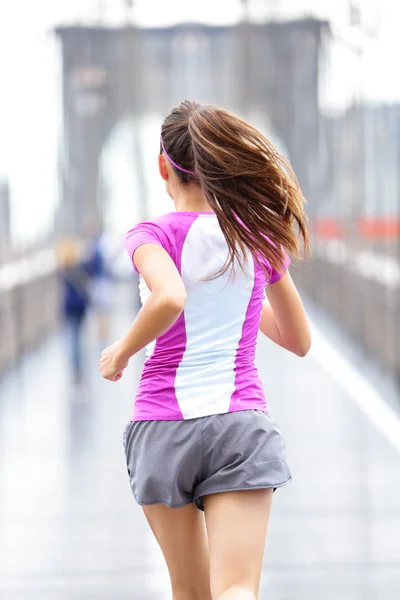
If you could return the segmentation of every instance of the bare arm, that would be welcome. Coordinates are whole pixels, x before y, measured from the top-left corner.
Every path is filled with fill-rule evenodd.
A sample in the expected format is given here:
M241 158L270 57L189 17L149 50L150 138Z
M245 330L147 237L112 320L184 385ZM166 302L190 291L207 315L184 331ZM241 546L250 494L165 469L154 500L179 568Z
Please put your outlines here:
M186 297L184 285L176 266L166 251L158 245L149 243L141 245L134 253L135 264L145 281L151 293L148 299L144 304L126 335L103 352L100 367L103 377L115 381L119 379L131 356L135 354L170 328L180 316L184 308Z
M265 301L262 310L259 328L267 337L277 344L299 356L305 356L309 350L311 345L311 336L303 304L289 273L286 273L281 280L268 287L266 291L267 301Z

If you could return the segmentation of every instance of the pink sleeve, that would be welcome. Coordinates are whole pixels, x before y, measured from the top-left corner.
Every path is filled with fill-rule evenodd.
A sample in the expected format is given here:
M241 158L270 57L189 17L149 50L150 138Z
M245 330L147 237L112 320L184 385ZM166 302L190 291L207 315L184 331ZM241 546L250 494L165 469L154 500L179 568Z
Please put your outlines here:
M288 267L290 263L290 259L286 252L284 250L284 260L282 266L282 267L279 271L274 268L275 267L269 266L270 279L269 277L269 285L271 285L279 281L286 273L288 269Z
M170 254L170 243L166 234L157 224L149 222L145 222L139 224L127 232L125 240L125 247L132 261L133 267L138 274L139 272L134 262L134 254L138 247L144 244L150 243L157 244L164 248Z
M290 264L290 258L287 253L281 245L281 249L283 253L283 260L282 264L279 269L274 268L264 256L259 255L259 260L261 264L268 274L268 285L271 285L279 281L286 273ZM273 246L276 247L276 245L266 234L262 234L265 239Z

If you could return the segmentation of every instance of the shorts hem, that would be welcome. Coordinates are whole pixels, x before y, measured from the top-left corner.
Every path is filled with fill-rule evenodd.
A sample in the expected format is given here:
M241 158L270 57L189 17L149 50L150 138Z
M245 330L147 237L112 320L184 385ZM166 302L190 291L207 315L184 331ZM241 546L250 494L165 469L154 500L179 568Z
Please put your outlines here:
M276 484L268 484L253 486L228 487L224 488L214 488L210 491L207 491L201 494L202 495L195 496L193 501L195 502L196 506L202 510L203 503L201 499L206 496L221 493L239 491L261 490L264 489L272 489L274 490L283 487L288 484L292 481L292 475L288 479L283 482Z
M145 506L158 505L162 504L169 508L174 509L182 508L192 503L195 500L190 500L180 503L169 503L161 500L139 501L134 495L134 498L137 504L141 506Z
M202 498L209 495L220 493L238 491L258 490L265 489L277 489L283 487L292 481L292 476L283 482L276 484L269 484L254 486L226 487L228 488L214 488L210 491L194 497L192 500L188 500L180 503L170 503L160 500L140 501L135 495L134 498L137 504L141 506L149 506L162 504L169 508L174 509L182 508L194 502L197 507L201 510L204 510L198 505L203 503L198 501Z
M278 488L283 487L292 481L292 475L290 478L281 483L275 484L267 484L255 486L248 486L232 487L213 489L212 491L208 491L198 496L194 496L194 500L198 499L198 498L217 493L220 493L232 491L241 491L263 489Z

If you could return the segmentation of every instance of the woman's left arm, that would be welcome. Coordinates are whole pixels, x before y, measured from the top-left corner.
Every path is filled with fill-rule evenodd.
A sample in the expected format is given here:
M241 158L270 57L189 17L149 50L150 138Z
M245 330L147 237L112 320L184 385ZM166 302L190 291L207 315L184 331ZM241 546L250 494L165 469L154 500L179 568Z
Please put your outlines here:
M268 302L264 303L261 314L261 318L259 328L265 335L275 343L301 357L307 354L311 345L311 336L306 314L300 297L288 271L280 280L267 287L266 294Z
M181 277L173 261L167 252L160 245L153 243L147 243L138 247L134 253L134 260L137 269L143 277L151 293L126 335L120 340L104 350L101 355L100 368L103 377L112 381L118 381L132 356L168 330L176 321L183 311L186 299L186 291Z

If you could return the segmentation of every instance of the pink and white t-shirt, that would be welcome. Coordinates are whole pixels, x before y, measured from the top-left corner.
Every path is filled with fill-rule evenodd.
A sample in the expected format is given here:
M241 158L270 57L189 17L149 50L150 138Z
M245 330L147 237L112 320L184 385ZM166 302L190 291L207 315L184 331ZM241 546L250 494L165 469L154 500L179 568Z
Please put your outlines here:
M226 242L214 213L175 212L138 225L126 234L126 248L134 263L134 252L141 244L154 243L161 245L170 255L182 277L187 295L184 312L170 329L147 347L146 360L135 399L132 420L179 420L250 409L266 410L266 401L255 363L255 351L262 304L266 286L279 280L283 276L264 261L269 277L249 252L244 271L238 266L233 276L230 270L215 279L206 280L218 272L225 263L228 250ZM142 277L140 277L140 295L143 304L150 293Z

